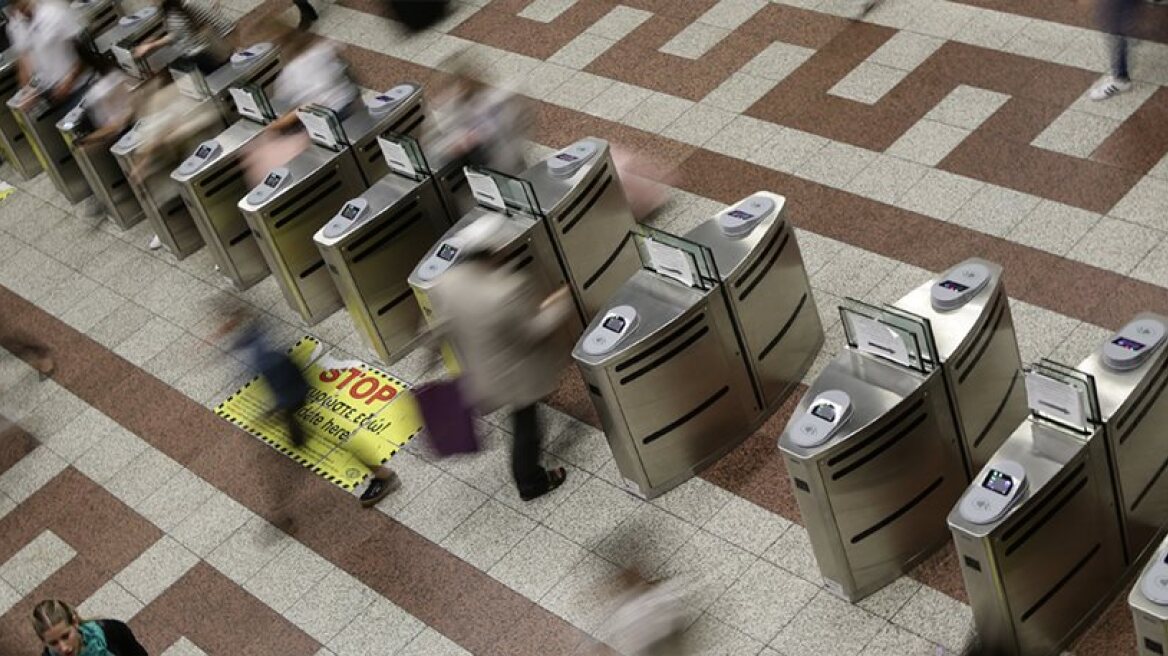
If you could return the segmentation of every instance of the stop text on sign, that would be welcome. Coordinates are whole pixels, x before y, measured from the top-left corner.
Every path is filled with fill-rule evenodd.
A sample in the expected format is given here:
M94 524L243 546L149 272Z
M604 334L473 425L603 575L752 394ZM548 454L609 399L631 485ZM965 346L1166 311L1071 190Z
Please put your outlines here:
M383 381L378 377L355 367L347 369L330 369L319 373L319 381L326 383L335 383L336 390L347 393L353 400L362 401L367 405L377 402L387 402L393 399L397 394L397 389L392 385Z

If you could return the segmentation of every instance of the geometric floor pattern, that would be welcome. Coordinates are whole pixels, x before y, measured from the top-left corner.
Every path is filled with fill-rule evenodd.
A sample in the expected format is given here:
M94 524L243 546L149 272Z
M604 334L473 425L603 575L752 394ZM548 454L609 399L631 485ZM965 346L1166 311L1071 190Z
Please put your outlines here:
M657 500L646 503L626 495L581 383L570 374L541 410L549 461L570 469L566 486L538 502L521 503L508 479L505 418L483 418L485 452L471 459L436 460L412 447L393 458L404 485L373 512L216 416L211 409L249 378L208 311L231 304L252 306L288 344L307 332L337 351L372 360L343 311L309 329L287 308L271 278L241 294L220 282L205 250L182 261L148 249L145 223L126 232L78 215L43 175L26 182L5 166L0 176L18 189L0 203L0 317L55 347L59 367L49 381L6 352L0 365L0 652L34 651L28 611L38 599L57 596L79 605L85 615L125 618L153 654L568 654L600 649L594 635L612 606L608 586L623 565L678 578L692 593L689 635L701 654L929 655L960 652L971 637L972 621L954 556L944 550L890 587L854 606L825 591L774 445L792 404L716 466ZM1105 66L1106 49L1087 2L887 0L862 21L851 20L852 0L506 0L458 2L453 16L433 30L408 38L367 0L344 0L326 7L315 30L341 44L363 86L384 89L405 79L425 84L449 55L466 49L481 70L530 98L538 116L528 154L535 158L588 134L607 139L673 169L669 200L648 222L679 233L722 206L761 189L785 195L828 340L807 381L843 343L836 306L847 296L874 303L893 300L934 272L975 254L1002 264L1024 362L1047 356L1073 365L1137 310L1168 311L1168 9L1149 6L1133 59L1133 91L1102 104L1084 97ZM1077 655L1127 653L1133 646L1130 618L1121 598L1070 649ZM246 36L277 2L224 1ZM438 374L420 353L390 370L412 384ZM297 530L291 535L273 526L273 508L293 497Z

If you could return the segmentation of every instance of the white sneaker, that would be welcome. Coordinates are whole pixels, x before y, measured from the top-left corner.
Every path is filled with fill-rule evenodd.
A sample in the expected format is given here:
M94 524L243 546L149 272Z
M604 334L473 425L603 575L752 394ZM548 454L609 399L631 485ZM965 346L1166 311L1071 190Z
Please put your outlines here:
M160 249L163 245L159 237L156 235L152 237L152 238L147 247L151 250L156 250Z
M1089 92L1090 99L1097 101L1105 100L1119 94L1130 90L1132 83L1128 80L1121 80L1113 76L1107 76Z

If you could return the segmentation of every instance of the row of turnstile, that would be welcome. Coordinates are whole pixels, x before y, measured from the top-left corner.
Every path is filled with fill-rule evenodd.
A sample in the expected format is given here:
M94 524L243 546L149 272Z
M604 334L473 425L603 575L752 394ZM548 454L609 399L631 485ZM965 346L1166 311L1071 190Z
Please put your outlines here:
M1162 427L1168 419L1168 347L1164 346L1167 318L1152 314L1137 315L1075 368L1043 359L1022 369L1000 267L975 257L917 287L895 303L877 307L849 299L839 308L847 346L828 363L802 398L778 442L826 588L854 602L889 584L950 539L954 543L974 616L979 654L1056 655L1113 598L1164 528L1168 513L1168 441L1162 440Z

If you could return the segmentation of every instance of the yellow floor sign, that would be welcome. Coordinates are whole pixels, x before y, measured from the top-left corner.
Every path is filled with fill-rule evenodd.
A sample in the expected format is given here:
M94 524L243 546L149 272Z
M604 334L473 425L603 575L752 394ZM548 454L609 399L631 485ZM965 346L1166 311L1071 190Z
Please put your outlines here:
M216 413L345 489L352 490L367 477L372 466L386 462L422 428L422 420L416 404L405 383L357 360L342 360L324 352L323 346L312 337L305 337L290 349L291 357L301 368L310 387L307 403L298 413L307 438L303 448L293 446L282 421L267 417L272 397L267 384L258 376L218 405Z

